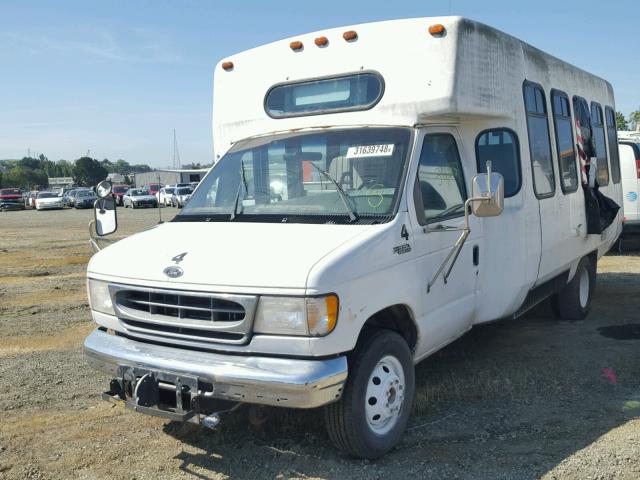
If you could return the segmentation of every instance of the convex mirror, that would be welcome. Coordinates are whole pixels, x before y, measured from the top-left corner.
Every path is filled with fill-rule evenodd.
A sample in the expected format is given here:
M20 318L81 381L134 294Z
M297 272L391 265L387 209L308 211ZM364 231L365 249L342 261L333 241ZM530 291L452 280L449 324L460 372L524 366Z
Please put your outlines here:
M99 236L105 236L117 231L117 221L116 204L114 199L110 197L107 198L99 198L94 205L95 227L96 234Z
M488 217L497 216L501 214L504 208L504 180L502 174L491 171L491 162L487 162L487 173L481 173L475 176L472 181L472 196L474 200L471 202L473 214L479 217Z
M110 196L112 192L112 183L107 180L106 180L99 182L96 188L96 192L98 197L101 198L106 198Z

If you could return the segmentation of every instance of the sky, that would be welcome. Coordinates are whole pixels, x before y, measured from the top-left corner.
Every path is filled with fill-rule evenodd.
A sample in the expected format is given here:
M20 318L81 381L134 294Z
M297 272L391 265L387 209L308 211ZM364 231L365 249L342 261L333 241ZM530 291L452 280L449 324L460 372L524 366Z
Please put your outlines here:
M640 108L640 0L538 0L534 2L478 0L348 0L295 1L259 0L111 1L107 2L0 0L0 159L21 158L29 152L46 155L50 159L76 159L90 151L90 156L166 167L172 165L174 128L182 163L209 163L214 159L211 128L213 68L217 61L234 53L297 34L358 23L388 19L445 15L462 15L494 26L562 59L612 82L616 98L616 108L626 115Z

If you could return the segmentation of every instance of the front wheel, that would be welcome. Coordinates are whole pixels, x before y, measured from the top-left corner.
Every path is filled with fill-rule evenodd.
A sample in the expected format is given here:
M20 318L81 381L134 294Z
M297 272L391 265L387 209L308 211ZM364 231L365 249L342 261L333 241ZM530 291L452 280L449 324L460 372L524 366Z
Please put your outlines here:
M588 315L596 284L596 262L592 261L589 257L583 257L580 261L573 279L552 299L552 305L554 310L559 317L566 320L582 320Z
M375 459L383 455L397 445L406 427L412 406L415 384L414 367L411 352L405 340L397 333L386 330L372 330L365 333L366 337L351 355L349 363L349 374L343 395L339 401L325 407L325 422L329 436L337 448L357 458Z

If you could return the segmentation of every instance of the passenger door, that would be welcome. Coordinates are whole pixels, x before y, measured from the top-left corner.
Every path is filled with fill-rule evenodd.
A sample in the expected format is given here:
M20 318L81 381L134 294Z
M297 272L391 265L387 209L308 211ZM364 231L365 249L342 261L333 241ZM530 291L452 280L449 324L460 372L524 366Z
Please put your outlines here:
M575 258L574 245L571 239L575 237L578 224L573 225L577 220L572 217L571 196L558 194L556 186L556 171L554 166L546 96L542 86L531 82L524 82L524 100L526 112L528 136L530 167L532 172L534 193L538 201L541 235L541 249L537 283L543 282L567 269L571 261Z
M422 298L419 325L421 333L417 353L418 357L433 351L454 339L469 329L473 323L476 301L477 262L481 253L481 241L480 222L470 215L471 234L464 245L446 282L441 274L428 289L428 283L432 282L438 270L460 236L461 232L454 230L464 227L464 204L470 183L465 180L474 172L464 172L463 164L469 166L475 162L463 161L457 129L440 127L436 129L422 130L422 142L418 141L419 162L413 177L414 195L410 214L413 225L417 275L421 284Z

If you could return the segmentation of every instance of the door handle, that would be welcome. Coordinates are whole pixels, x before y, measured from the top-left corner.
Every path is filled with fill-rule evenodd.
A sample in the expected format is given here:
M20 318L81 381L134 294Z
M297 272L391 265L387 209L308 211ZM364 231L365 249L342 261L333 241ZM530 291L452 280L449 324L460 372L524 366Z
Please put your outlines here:
M478 266L479 264L479 247L478 245L474 245L473 248L472 253L473 251L473 264L474 266Z

